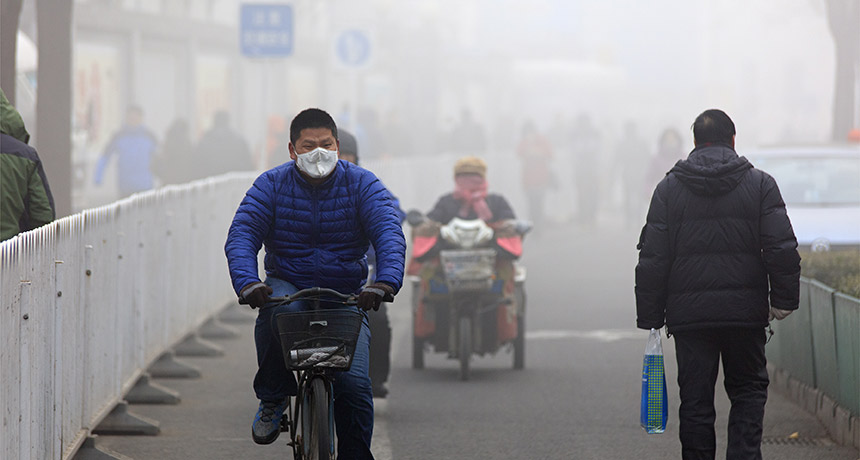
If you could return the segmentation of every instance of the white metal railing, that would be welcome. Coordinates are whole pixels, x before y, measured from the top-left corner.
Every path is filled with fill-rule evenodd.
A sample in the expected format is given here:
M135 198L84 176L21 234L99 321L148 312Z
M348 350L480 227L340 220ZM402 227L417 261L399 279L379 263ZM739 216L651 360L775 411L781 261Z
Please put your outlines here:
M234 174L146 192L100 208L90 209L0 243L0 455L2 459L65 459L71 457L86 437L137 380L141 373L162 353L224 307L234 297L222 249L232 216L253 178L253 174Z
M0 243L0 453L0 459L70 459L87 436L126 393L146 368L161 354L234 299L223 249L233 213L255 177L254 173L228 175L142 193L103 207L90 209ZM453 166L457 156L448 154L427 158L380 159L363 164L377 174L400 200L404 209L416 208L427 211L440 195L453 190ZM504 193L516 208L523 209L515 158L510 153L489 158L491 190Z

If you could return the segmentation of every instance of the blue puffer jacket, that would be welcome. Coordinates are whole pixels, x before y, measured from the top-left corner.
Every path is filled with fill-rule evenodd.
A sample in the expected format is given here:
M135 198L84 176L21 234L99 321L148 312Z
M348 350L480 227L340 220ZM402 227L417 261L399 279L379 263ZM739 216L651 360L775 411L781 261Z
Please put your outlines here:
M372 172L340 160L335 170L324 183L314 186L305 180L292 162L285 163L260 175L246 194L238 208L229 231L225 249L234 289L238 295L243 287L260 281L257 268L257 254L264 243L266 251L265 268L267 275L288 281L300 289L317 286L330 288L346 293L358 292L367 278L368 273L365 255L371 242L376 249L378 263L376 281L386 283L398 291L401 287L404 270L406 245L399 218L390 193Z

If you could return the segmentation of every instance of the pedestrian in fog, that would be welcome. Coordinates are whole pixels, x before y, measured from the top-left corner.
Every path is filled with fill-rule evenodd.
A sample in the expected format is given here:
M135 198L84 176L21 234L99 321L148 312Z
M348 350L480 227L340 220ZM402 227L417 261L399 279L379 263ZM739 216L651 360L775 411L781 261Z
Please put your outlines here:
M354 131L357 141L363 146L366 153L365 158L375 159L383 153L387 151L387 136L383 134L378 113L372 107L363 107L358 110L356 117L357 124Z
M588 114L583 114L578 117L572 130L571 147L574 164L574 173L577 201L577 208L576 221L581 224L590 225L595 224L598 207L598 198L600 194L600 174L602 169L601 146L600 134Z
M153 185L153 175L151 171L151 164L158 145L156 137L144 124L144 113L141 107L134 105L127 108L125 123L114 135L107 145L98 162L95 175L95 184L100 185L103 179L103 175L108 163L113 156L118 156L118 174L117 178L120 197L125 197L134 193L151 189Z
M285 130L278 135L276 146L275 144L269 157L270 167L274 167L290 161L292 161L289 149L290 135L288 130Z
M517 148L517 153L521 161L522 183L527 199L529 217L537 230L543 220L546 191L554 184L554 177L551 170L553 155L552 148L549 142L537 129L533 121L529 120L523 125L522 136Z
M289 154L287 146L289 142L289 135L287 129L285 117L278 115L269 115L267 123L267 130L264 144L262 148L265 168L271 168L289 160ZM284 152L282 156L287 159L282 161L274 160L275 151Z
M0 89L0 241L4 241L22 232L31 230L52 222L55 217L54 202L42 164L36 150L28 145L29 135L17 110L9 103L4 93Z
M764 412L769 382L765 358L766 328L770 320L783 318L798 308L800 264L796 240L776 182L771 176L755 168L734 150L735 125L723 111L712 109L699 114L693 125L695 147L686 159L677 163L656 187L638 246L640 251L636 274L637 327L645 329L666 327L675 338L680 392L679 428L683 459L714 459L716 452L714 394L721 359L725 388L731 403L728 425L727 458L735 460L760 459Z
M382 302L377 311L368 311L368 319L371 338L369 360L369 372L373 397L378 398L385 398L388 393L386 383L390 374L391 356L391 343L392 333L388 313L387 302ZM339 158L358 166L359 156L359 148L355 137L350 133L340 128L338 132L339 144ZM367 283L372 284L375 280L376 255L372 245L367 254L367 265L372 268ZM401 223L405 220L406 214L400 206L399 200L391 194L393 203Z
M649 193L658 182L666 175L668 170L684 157L684 153L681 136L675 128L666 128L660 135L656 152L651 158L647 171L643 188L644 193Z
M473 118L471 111L467 109L463 109L458 123L452 129L449 142L451 151L457 154L463 155L482 156L486 153L487 147L485 128Z
M194 151L188 122L183 119L177 119L169 126L159 153L154 162L153 169L156 175L161 181L163 185L174 184L182 184L201 177L198 173L200 165L195 162L193 156Z
M621 195L625 222L629 224L640 221L647 201L647 194L643 192L646 172L649 162L649 148L644 139L640 136L635 122L629 121L624 124L622 136L615 153L615 165L613 170L621 173L614 176L620 181Z
M225 111L219 111L214 114L212 127L203 134L196 148L196 161L200 168L200 177L210 177L234 171L247 171L257 169L252 157L247 143L240 135L231 129L229 114Z

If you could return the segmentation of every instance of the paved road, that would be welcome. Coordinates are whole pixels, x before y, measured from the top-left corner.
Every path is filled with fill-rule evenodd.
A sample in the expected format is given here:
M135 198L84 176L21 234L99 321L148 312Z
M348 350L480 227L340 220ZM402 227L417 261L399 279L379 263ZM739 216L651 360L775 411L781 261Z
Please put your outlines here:
M511 370L511 355L503 351L496 356L476 359L471 381L459 382L457 363L435 354L427 355L427 368L421 371L410 370L408 290L390 310L395 329L394 364L390 383L391 395L387 400L378 400L374 451L378 459L611 459L680 458L677 437L677 391L673 340L664 340L670 396L670 421L665 435L646 435L638 425L641 360L647 333L635 329L632 287L637 230L611 231L558 225L527 241L528 290L529 298L526 370ZM255 365L250 324L243 324L241 338L218 342L227 351L224 358L185 358L202 369L204 377L196 380L158 380L163 384L179 391L184 401L178 406L132 406L133 412L160 420L163 433L156 437L100 437L97 444L139 460L266 458L285 458L286 441L282 439L272 446L256 447L250 439L249 427L256 405L250 385ZM856 449L834 446L816 419L777 393L771 392L766 415L764 457L791 460L809 459L856 460L860 457ZM728 400L718 384L718 458L724 455ZM787 441L790 434L799 433L799 440Z

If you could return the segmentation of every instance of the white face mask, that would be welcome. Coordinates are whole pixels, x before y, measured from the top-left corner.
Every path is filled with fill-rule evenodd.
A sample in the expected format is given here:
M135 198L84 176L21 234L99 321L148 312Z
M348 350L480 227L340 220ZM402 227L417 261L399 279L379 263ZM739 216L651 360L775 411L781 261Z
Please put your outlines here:
M337 164L338 158L338 152L324 149L321 146L309 152L301 154L297 154L296 164L299 169L308 175L313 178L322 178L328 176L334 169Z

